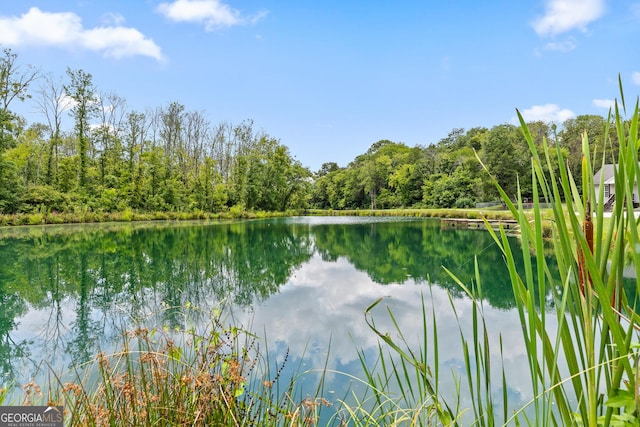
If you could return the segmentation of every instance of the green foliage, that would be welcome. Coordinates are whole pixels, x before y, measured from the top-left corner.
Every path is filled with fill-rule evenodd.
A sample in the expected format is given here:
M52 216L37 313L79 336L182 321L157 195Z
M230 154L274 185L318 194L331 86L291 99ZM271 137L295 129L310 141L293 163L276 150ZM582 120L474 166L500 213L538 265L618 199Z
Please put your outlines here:
M98 203L98 209L108 212L113 212L118 210L118 193L116 189L112 188L108 188L101 191L101 196Z
M18 176L18 169L14 163L5 159L3 154L0 152L0 213L16 213L20 208L20 194L22 190L22 184Z
M22 201L22 210L25 212L32 212L44 209L49 212L65 212L71 209L71 199L68 194L61 192L50 186L46 185L32 185L27 187L27 190L24 195Z
M234 205L229 209L229 213L232 218L241 218L243 217L245 212L245 208L241 205Z
M79 164L78 178L80 188L85 188L88 184L87 179L90 159L89 154L91 140L89 136L90 131L89 122L97 113L98 109L96 90L92 82L92 75L81 70L72 70L68 68L67 73L69 79L69 83L63 87L65 91L74 101L71 111L75 121L75 129L78 146Z
M15 144L15 130L15 123L17 118L11 111L0 109L0 154L6 150L13 147Z
M469 178L469 176L462 171L457 171L452 175L443 175L439 174L433 175L425 183L423 190L424 196L423 200L426 206L431 207L451 208L470 207L474 206L474 196L473 187L474 181ZM458 200L469 200L469 205L459 205Z
M275 139L262 136L253 141L236 160L233 170L233 174L230 198L232 203L244 206L250 210L285 211L290 208L296 208L307 199L300 194L308 191L306 180L310 176L310 172L291 156L287 147L283 146Z
M531 194L530 167L530 160L531 156L522 133L515 125L500 125L491 129L483 146L480 155L487 171L497 183L511 199L515 198L519 191L528 198ZM493 186L492 180L486 180L485 185L485 191L493 199L497 194L486 187Z
M28 225L39 225L44 223L44 215L40 213L35 213L27 216L28 220Z
M76 201L92 211L112 212L130 209L136 212L223 212L235 205L244 206L247 211L285 211L311 208L341 210L347 209L438 208L460 207L497 199L498 193L493 183L494 178L512 200L520 190L524 198L530 198L533 192L529 171L531 157L522 130L513 125L503 124L490 128L454 129L443 139L427 146L409 147L402 143L385 140L378 141L343 169L333 162L324 163L315 176L297 160L279 140L255 129L250 119L235 125L223 122L213 128L201 112L189 110L178 101L146 113L125 110L124 100L114 94L99 94L89 72L67 69L66 84L59 88L49 81L49 91L42 91L42 108L49 108L46 125L35 123L29 125L10 109L12 103L30 98L29 86L39 75L33 68L19 66L16 54L6 48L0 58L0 155L4 155L0 172L0 212L32 211L41 208L31 202L22 207L19 201L32 199L30 187L48 186L65 195L71 204L64 210L74 210ZM615 131L613 125L600 116L582 115L564 122L556 135L555 126L540 122L529 123L528 127L538 151L544 137L550 146L561 150L579 190L581 186L582 133L586 131L594 165L612 161L618 153L618 140L627 134ZM64 132L60 119L65 110L58 102L63 91L75 101L68 110L74 121L74 129ZM541 166L547 176L559 177L560 166L555 156ZM53 212L63 210L57 197L42 197L42 209ZM485 164L485 171L479 166L478 157Z
M607 163L613 163L617 157L618 153L618 136L615 130L615 125L604 118L596 115L580 115L576 117L565 121L558 135L558 139L560 142L560 147L564 149L563 156L566 160L569 170L575 178L577 187L581 189L582 181L582 174L581 174L583 150L582 149L583 137L585 133L591 147L590 151L592 155L592 164L596 166L602 164L603 160ZM606 132L609 136L604 136Z
M0 157L5 150L14 146L17 136L20 132L21 127L21 119L13 112L9 108L14 101L23 101L31 96L28 91L29 86L38 76L38 72L34 70L31 66L24 68L20 65L17 59L17 55L10 50L12 49L4 48L0 57Z
M623 121L620 107L625 111L624 94L621 103L617 104L613 121L618 142L615 181L617 198L609 218L605 219L603 189L596 195L592 160L605 158L593 153L587 132L582 133L580 173L580 187L566 161L562 147L549 145L543 132L542 142L536 142L520 114L522 133L531 157L531 184L523 186L502 185L509 173L504 166L506 157L492 156L491 170L495 187L520 226L521 250L515 250L503 229L490 232L503 254L527 352L532 400L527 406L510 410L507 389L509 382L508 373L502 370L495 381L491 359L503 358L502 346L496 355L490 351L482 304L482 281L495 278L483 275L478 262L472 288L450 272L451 276L472 300L473 323L470 337L461 330L466 384L459 388L459 393L469 390L473 425L546 425L623 426L637 425L639 400L637 335L640 319L637 312L640 283L640 222L634 209L634 192L640 180L638 149L639 110L637 102L629 121ZM393 335L381 333L370 319L369 326L403 363L399 364L380 350L384 376L368 375L369 384L380 405L388 405L384 398L388 379L398 380L405 393L420 399L404 399L402 409L409 407L421 424L430 424L430 419L422 414L424 408L416 402L428 400L440 423L460 425L459 418L467 409L451 405L435 391L440 376L437 352L437 328L434 324L431 336L424 320L423 348L415 349L403 347L402 331L396 331ZM433 375L425 366L424 354L431 341L436 355ZM541 205L542 201L552 206L551 238L547 243L548 227ZM416 369L423 393L414 392L415 378L406 376L406 364ZM500 146L501 140L488 136L483 154ZM622 286L628 270L635 272L631 290ZM533 214L524 211L524 194L533 198ZM516 136L509 126L496 130L506 139ZM604 129L603 146L612 148L607 125ZM547 301L554 309L553 313L539 308L540 301ZM551 251L552 257L531 256L531 250L538 254Z
M475 206L474 200L470 197L466 196L461 196L455 201L454 206L454 207L459 209L464 208L471 208Z

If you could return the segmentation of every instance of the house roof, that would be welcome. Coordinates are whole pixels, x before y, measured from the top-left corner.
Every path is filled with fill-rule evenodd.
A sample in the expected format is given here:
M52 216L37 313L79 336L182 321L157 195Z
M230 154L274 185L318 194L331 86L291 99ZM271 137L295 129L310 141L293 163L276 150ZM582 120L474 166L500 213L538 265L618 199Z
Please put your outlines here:
M614 164L605 164L602 169L599 170L594 176L593 181L595 185L599 185L602 176L604 175L604 184L612 184L615 182L614 177Z

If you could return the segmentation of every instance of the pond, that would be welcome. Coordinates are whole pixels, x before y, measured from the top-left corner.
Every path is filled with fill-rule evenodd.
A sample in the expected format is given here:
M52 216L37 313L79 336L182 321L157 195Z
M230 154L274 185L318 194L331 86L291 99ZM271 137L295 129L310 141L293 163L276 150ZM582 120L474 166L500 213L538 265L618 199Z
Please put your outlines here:
M443 229L438 220L382 217L295 217L291 218L229 222L176 222L25 227L0 230L0 386L24 382L42 372L43 360L59 373L93 359L100 349L108 349L119 336L122 327L136 321L152 327L186 328L185 307L197 307L202 314L224 301L232 307L235 321L259 334L272 362L287 359L285 374L311 371L299 381L313 396L322 370L327 367L323 397L335 401L364 386L353 378L362 375L359 353L374 361L380 341L365 322L364 310L380 297L385 299L372 313L380 330L393 330L386 308L390 310L410 343L419 350L423 331L423 305L437 324L439 363L443 374L441 389L444 395L453 395L456 387L450 376L464 377L464 364L459 335L471 326L471 302L444 267L470 287L474 285L474 258L478 262L483 291L484 311L491 345L497 352L502 339L504 368L509 379L509 401L516 407L531 400L526 355L507 271L500 251L487 231ZM520 245L515 236L510 243Z

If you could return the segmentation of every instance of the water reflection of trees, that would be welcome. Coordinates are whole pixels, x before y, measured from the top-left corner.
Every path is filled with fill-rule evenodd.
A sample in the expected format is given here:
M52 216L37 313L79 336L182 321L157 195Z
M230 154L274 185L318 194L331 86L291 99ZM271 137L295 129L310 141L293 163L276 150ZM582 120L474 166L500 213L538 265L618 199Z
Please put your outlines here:
M145 324L172 327L185 327L186 322L199 322L192 312L188 320L181 308L188 304L202 308L202 316L208 315L207 308L222 300L245 307L268 298L287 282L295 270L310 259L316 250L325 261L333 261L344 256L356 269L366 272L377 284L406 283L410 278L419 283L430 282L446 288L454 295L461 295L460 289L442 267L450 268L464 283L473 284L474 259L477 255L486 300L495 307L508 308L513 305L511 287L501 254L488 232L442 229L437 221L354 221L348 224L319 224L285 220L266 220L213 224L195 223L125 224L51 228L39 227L13 231L0 240L0 366L3 374L15 371L14 361L29 355L33 345L25 340L18 342L11 333L17 330L16 321L32 308L41 311L43 321L36 338L40 354L67 355L77 364L90 360L100 345L116 337L124 324L134 319L143 319Z
M404 283L411 278L415 281L433 283L446 288L455 296L463 292L443 267L451 271L464 283L472 287L475 281L475 260L477 256L484 297L488 303L497 308L511 309L514 305L511 284L502 254L489 233L482 231L476 231L442 228L438 220L400 222L388 222L313 226L313 233L318 250L324 260L335 260L339 257L345 257L358 269L365 272L375 281L382 284ZM524 265L521 251L514 251L516 265ZM517 238L512 238L512 244L519 245Z
M205 308L216 301L227 300L237 305L246 306L266 298L287 281L293 271L312 256L312 247L308 231L300 233L297 226L257 222L161 226L155 227L131 225L109 226L69 227L54 231L31 231L0 239L0 368L6 379L16 371L11 362L27 356L28 342L14 343L12 332L17 328L16 321L32 307L46 314L37 338L43 354L67 353L75 363L82 363L94 355L100 342L118 334L122 324L133 319L153 320L166 327L185 327L185 315L179 308L188 303Z

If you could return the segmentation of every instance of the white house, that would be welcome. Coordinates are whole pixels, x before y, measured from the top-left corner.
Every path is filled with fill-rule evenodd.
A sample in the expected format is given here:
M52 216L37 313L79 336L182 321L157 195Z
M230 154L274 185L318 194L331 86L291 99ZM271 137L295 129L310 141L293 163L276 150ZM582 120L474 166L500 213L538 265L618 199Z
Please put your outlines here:
M595 188L596 197L599 197L601 180L603 179L605 211L606 210L610 209L615 199L615 187L614 164L605 164L603 168L595 174L593 180ZM638 192L637 182L634 187L633 196L633 202L634 206L637 206L640 200Z

